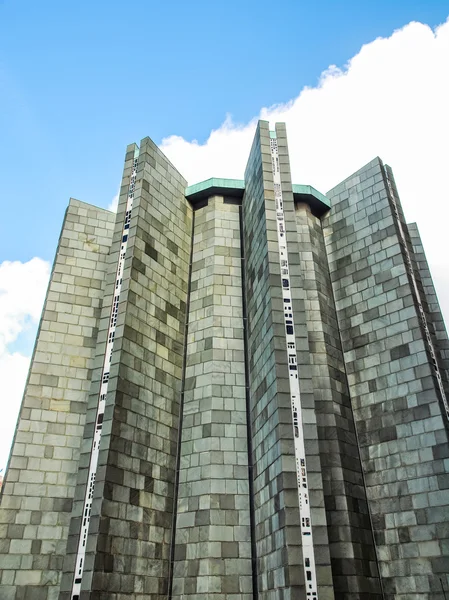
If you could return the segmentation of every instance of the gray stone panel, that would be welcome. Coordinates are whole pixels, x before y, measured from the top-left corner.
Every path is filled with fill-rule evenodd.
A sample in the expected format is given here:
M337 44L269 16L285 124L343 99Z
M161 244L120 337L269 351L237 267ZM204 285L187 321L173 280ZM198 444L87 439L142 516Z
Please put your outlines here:
M333 207L323 223L333 288L346 366L373 522L383 588L387 599L433 600L441 597L440 576L447 587L446 575L440 573L440 564L447 551L447 490L442 488L449 464L443 457L447 455L447 424L443 419L439 396L418 314L416 300L406 266L404 247L400 241L398 225L387 191L384 167L378 158L328 193ZM395 188L402 227L407 231Z
M316 418L318 433L330 551L335 598L341 600L381 598L379 577L368 505L344 363L322 228L320 219L312 214L308 205L299 204L295 206L300 265L309 344Z
M284 218L301 400L307 472L319 600L395 600L445 600L443 589L448 591L448 521L449 457L448 432L429 341L433 344L448 396L449 343L416 225L406 225L391 171L377 158L329 192L332 209L319 219L304 205L294 205L285 126L276 124L284 216L276 214L268 122L259 123L246 170L244 199L213 196L192 207L184 196L186 182L149 138L142 139L119 305L81 589L80 600L200 600L310 600L304 575L296 466L277 225ZM107 342L131 176L137 145L127 147L117 216L71 199L60 239L6 479L0 512L0 598L7 600L70 600L75 568ZM426 318L431 337L424 335L422 314ZM424 311L419 312L415 280Z
M251 414L253 438L254 474L254 494L259 585L259 598L274 600L280 597L291 600L301 597L305 593L293 436L280 272L268 123L260 122L254 141L245 176L246 187L243 202L243 211L248 309L248 328ZM306 453L310 466L310 498L315 537L318 583L321 598L333 598L325 512L316 426L313 416L314 403L307 334L304 324L304 302L299 275L298 254L292 190L285 129L282 125L277 127L286 227L289 245L293 305L296 327L300 384L305 420Z
M441 369L447 395L449 395L449 389L448 385L449 379L449 341L447 331L441 311L429 267L416 223L412 223L407 226L417 274L420 283L430 329Z
M135 196L129 232L129 244L127 250L104 422L81 596L81 600L100 598L106 589L112 598L117 593L134 599L159 600L167 597L176 459L191 236L192 212L184 196L185 181L148 137L140 144ZM120 248L125 208L134 150L131 145L125 168L116 226L113 241L97 350L97 368L93 374L90 401L85 432L84 459L79 475L79 492L73 514L65 571L63 600L69 598L84 492L83 484L86 479L107 330L115 284L115 271Z
M239 205L225 203L222 196L208 198L208 204L195 211L190 305L184 399L173 591L173 600L206 598L250 600L252 595L251 539L249 507L248 462L245 386Z
M107 256L109 251L115 215L105 210L71 199L65 216L42 315L4 485L0 513L0 537L1 541L0 572L1 597L9 600L27 598L38 600L55 600L58 594L74 493L90 382L94 359Z
M269 245L267 237L265 196L267 187L271 186L271 201L274 205L274 197L269 146L268 123L260 123L255 136L245 176L245 194L243 200L243 218L246 271L246 289L248 321L249 379L253 439L254 493L259 586L260 598L271 598L276 587L284 591L288 585L288 562L284 554L287 547L284 527L285 515L282 524L276 523L278 511L285 513L284 489L278 490L276 478L282 470L280 443L278 439L280 426L277 408L276 367L271 319L272 306L269 281ZM273 243L272 270L277 259ZM289 408L288 396L285 408ZM279 274L275 280L280 283ZM295 562L299 565L300 556ZM299 527L299 515L296 523Z

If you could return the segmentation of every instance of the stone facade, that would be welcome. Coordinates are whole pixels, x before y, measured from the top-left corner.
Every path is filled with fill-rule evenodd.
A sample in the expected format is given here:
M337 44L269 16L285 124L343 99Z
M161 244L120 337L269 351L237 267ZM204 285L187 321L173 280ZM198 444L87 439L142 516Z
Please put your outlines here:
M120 297L115 345L111 365L98 471L96 477L90 528L80 598L101 598L105 590L111 594L125 594L150 600L167 596L179 412L185 327L192 212L184 196L186 183L152 142L146 137L140 144L133 211L129 229L130 244L126 255L123 279L125 284ZM99 360L94 371L84 438L84 460L80 466L76 502L74 507L60 599L70 598L87 474L87 469L103 361ZM111 265L106 282L105 298L109 298L101 318L97 356L101 359L105 349L107 328L115 285L115 266L120 250L127 192L135 148L129 147L111 252Z
M412 600L428 598L443 600L447 584L448 548L447 544L448 526L448 433L447 424L418 310L417 301L407 268L405 254L386 181L386 169L379 159L375 160L327 194L333 205L323 224L352 405L357 429L385 599L402 598ZM440 324L439 332L441 352L447 343ZM408 232L399 204L400 225ZM424 295L425 310L429 306Z
M232 595L242 600L250 600L252 596L251 540L249 506L248 462L245 385L239 205L226 203L226 198L216 196L208 199L208 204L195 210L188 330L179 486L176 525L176 539L173 598L182 599Z
M329 540L329 549L332 562L333 576L336 597L354 598L381 598L378 569L359 448L342 352L337 316L333 299L332 287L321 220L313 214L306 203L296 203L296 222L301 270L302 274L312 373L312 385L315 398L315 407Z
M81 444L95 353L99 314L103 297L105 272L115 218L109 212L72 199L66 212L40 325L4 485L0 515L0 544L1 598L5 600L15 599L54 600L58 597L63 560L65 556L70 519L75 491Z
M259 570L259 597L267 600L300 598L305 586L302 564L300 523L289 386L289 377L283 313L283 306L277 238L273 180L270 153L270 134L267 123L262 122L256 135L245 176L246 189L243 203L245 250L247 273L249 364L250 392L254 455L254 496L256 527L255 532ZM293 310L295 316L298 357L306 449L309 461L309 483L312 520L317 548L317 575L321 599L333 599L332 583L315 412L305 314L304 296L300 280L300 269L292 188L284 127L277 125L277 137L280 142L281 176L291 272Z
M447 407L449 363L449 343L417 228L405 222L391 170L377 158L328 193L326 198L310 187L292 185L285 126L278 123L273 133L264 121L259 122L243 182L214 180L191 187L149 138L128 146L117 215L71 199L63 226L3 490L0 514L0 599L6 600L329 600L447 600L449 563L449 457ZM299 399L292 385L292 376L298 379Z

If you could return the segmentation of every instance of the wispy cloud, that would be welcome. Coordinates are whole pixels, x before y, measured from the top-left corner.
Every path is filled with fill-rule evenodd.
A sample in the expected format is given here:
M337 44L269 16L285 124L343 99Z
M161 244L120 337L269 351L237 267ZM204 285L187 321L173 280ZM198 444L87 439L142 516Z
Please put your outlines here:
M36 329L40 316L50 273L50 267L49 263L39 258L34 258L24 263L17 261L5 261L0 264L0 380L2 384L2 409L0 423L0 469L5 467L25 384L30 358L18 352L11 351L11 347L26 330Z
M112 212L117 212L119 199L120 189L119 187L119 189L112 199L110 203L106 209Z

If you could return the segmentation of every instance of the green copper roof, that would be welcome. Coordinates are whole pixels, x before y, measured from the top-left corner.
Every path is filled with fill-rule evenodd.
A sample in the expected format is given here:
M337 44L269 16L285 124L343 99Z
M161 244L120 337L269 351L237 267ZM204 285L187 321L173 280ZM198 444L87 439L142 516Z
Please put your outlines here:
M217 178L211 178L209 179L187 187L185 191L185 196L194 204L214 195L220 195L230 197L242 198L245 188L245 184L244 180ZM326 212L330 209L330 200L310 185L293 184L293 194L296 201L308 203L315 215L320 215Z
M298 196L302 195L307 196L311 196L315 198L322 203L329 209L331 208L331 204L329 199L325 195L321 193L310 185L297 184L293 184L292 187L294 196Z
M212 178L187 187L185 193L185 197L190 197L195 196L207 190L217 194L214 190L219 189L230 192L226 195L233 195L231 191L239 191L242 195L245 188L245 184L244 180L217 178ZM207 194L211 196L211 193Z

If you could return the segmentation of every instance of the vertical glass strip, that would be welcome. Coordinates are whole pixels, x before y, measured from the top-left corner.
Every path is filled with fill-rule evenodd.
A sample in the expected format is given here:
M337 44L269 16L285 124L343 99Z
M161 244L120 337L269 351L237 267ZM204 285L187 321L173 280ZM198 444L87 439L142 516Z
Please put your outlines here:
M277 138L270 133L270 145L274 186L279 254L282 290L284 318L286 337L292 417L299 504L304 573L306 597L314 600L318 599L318 592L311 518L305 450L297 358L294 319L293 314L285 223L278 148Z
M126 254L131 216L134 198L138 159L138 154L136 154L133 162L122 234L119 257L116 272L115 285L107 336L106 349L104 355L94 434L91 450L87 483L82 514L82 518L71 595L71 600L79 600L84 569L86 551L94 489L97 470L102 429L110 371L110 368L117 322L119 302L122 284L124 265Z

